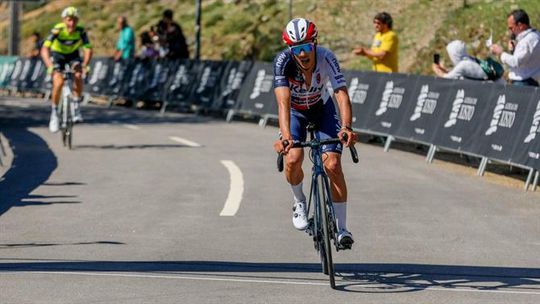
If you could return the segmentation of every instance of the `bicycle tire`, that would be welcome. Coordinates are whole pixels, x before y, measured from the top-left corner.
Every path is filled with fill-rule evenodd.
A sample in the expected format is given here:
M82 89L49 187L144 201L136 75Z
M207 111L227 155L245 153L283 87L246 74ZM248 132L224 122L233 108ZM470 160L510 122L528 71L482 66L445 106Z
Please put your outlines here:
M68 123L68 131L66 132L67 134L67 146L70 151L72 148L72 140L73 134L72 136L73 129L71 125L73 123Z
M323 240L323 236L322 221L321 210L320 206L322 205L321 200L321 193L318 187L318 181L317 177L312 178L311 193L313 198L314 208L313 237L316 249L319 255L321 263L322 273L326 275L328 274L328 270L327 265L325 248ZM311 202L311 196L310 199Z
M326 265L322 267L326 269L326 273L329 277L329 280L331 288L335 289L335 275L333 261L332 257L331 240L329 225L329 215L327 211L327 204L330 203L330 193L327 193L325 179L327 178L321 174L318 181L319 185L320 196L321 200L319 202L320 213L320 217L322 220L321 224L322 232L322 246L323 244L325 258L323 259Z

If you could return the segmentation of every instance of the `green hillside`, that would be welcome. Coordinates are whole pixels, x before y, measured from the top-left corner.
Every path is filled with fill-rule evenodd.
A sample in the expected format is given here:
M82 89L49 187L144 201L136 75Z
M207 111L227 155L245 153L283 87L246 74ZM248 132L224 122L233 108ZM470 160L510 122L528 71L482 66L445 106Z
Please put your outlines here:
M534 25L539 25L540 1L536 0L441 0L437 1L421 0L325 0L292 0L292 15L306 17L316 22L320 33L320 44L333 49L345 68L370 69L370 61L351 54L352 48L360 44L369 45L374 33L371 19L378 11L388 11L394 18L394 27L400 38L400 70L404 72L431 74L430 65L432 53L436 50L444 54L444 45L454 39L462 39L468 43L473 54L485 54L484 41L492 30L495 42L505 40L506 14L512 8L523 8L528 11ZM284 47L281 41L281 32L289 17L288 0L203 0L202 19L202 38L201 56L205 59L250 59L270 61L277 52ZM69 4L78 7L82 15L81 21L87 28L97 55L107 56L112 54L117 36L115 25L117 15L125 15L138 34L157 22L163 9L170 8L175 12L175 19L182 25L192 52L194 47L194 29L195 11L194 0L95 0L91 1L77 0L58 0L25 4L22 31L23 40L21 48L26 55L30 46L28 38L32 32L37 31L45 35L54 24L60 21L60 11ZM7 41L7 17L0 20L0 41ZM0 17L6 17L7 6L5 2L0 4ZM7 45L0 45L0 55L7 52Z

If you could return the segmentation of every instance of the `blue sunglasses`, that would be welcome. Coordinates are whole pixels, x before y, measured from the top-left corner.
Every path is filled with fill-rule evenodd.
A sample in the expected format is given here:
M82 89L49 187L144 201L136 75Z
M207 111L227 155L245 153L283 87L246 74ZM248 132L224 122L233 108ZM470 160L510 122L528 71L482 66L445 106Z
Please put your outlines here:
M291 52L295 55L301 55L299 54L303 51L306 53L311 53L314 49L314 43L311 42L309 43L299 45L291 46L290 48Z

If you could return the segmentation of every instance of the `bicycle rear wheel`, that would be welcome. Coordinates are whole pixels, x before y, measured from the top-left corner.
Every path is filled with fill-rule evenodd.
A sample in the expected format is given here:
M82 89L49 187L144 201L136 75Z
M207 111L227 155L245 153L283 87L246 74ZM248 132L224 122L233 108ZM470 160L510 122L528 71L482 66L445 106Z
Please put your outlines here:
M321 262L323 265L323 272L329 276L329 279L331 288L335 288L335 277L333 261L332 257L331 238L329 226L329 217L326 204L330 203L330 195L331 194L327 193L325 185L328 183L325 181L326 177L321 175L318 179L319 188L318 186L319 196L318 204L321 227L321 233L320 248L319 252L321 256Z

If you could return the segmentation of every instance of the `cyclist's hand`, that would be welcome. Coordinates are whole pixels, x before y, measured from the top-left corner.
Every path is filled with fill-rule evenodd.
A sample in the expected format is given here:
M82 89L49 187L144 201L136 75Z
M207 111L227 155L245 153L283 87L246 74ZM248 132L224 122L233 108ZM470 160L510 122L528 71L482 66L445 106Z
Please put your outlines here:
M343 127L338 134L338 136L342 141L342 143L346 146L344 147L349 147L354 145L356 141L356 133L353 132L352 129L347 128ZM347 139L345 142L344 137L345 133L347 135Z
M82 66L82 70L83 76L84 76L88 75L90 72L90 66L86 66L84 65Z
M277 153L280 153L286 155L289 151L292 146L291 143L292 143L292 139L287 139L289 140L283 139L282 139L274 142L274 148Z
M51 75L52 74L54 70L54 66L50 65L52 66L47 67L47 75Z

